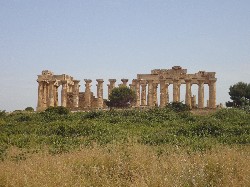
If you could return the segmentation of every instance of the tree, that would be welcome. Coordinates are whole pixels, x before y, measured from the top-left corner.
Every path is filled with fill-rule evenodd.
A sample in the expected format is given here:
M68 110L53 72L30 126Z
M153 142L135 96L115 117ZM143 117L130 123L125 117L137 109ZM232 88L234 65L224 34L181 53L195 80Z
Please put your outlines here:
M34 108L32 107L27 107L26 106L25 111L31 112L34 112Z
M247 105L249 105L250 97L250 84L248 84L243 82L239 82L235 84L231 86L230 85L229 91L230 99L233 101L230 101L226 102L226 106L229 107L241 107Z
M114 107L118 108L122 108L129 107L134 100L135 100L136 96L134 91L125 86L119 86L121 87L114 88L111 92L109 96L109 100L107 102L106 100L106 105L111 108Z
M173 102L169 103L167 106L166 104L166 108L168 108L176 112L180 112L189 111L190 109L191 108L187 105L181 102Z

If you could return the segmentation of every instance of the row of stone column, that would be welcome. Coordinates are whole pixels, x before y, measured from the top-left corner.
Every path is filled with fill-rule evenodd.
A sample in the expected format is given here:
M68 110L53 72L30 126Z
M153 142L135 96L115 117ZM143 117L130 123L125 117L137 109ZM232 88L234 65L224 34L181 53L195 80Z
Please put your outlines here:
M158 106L157 91L158 85L158 83L154 83L154 81L152 80L143 80L139 81L134 79L131 85L134 90L135 90L137 98L135 106ZM159 106L162 107L167 106L165 105L169 103L169 97L168 88L170 84L165 80L161 80L159 81L160 87L160 104ZM196 98L194 95L192 98L191 88L192 84L191 79L186 79L185 81L186 87L185 104L193 108L196 104ZM213 108L217 107L216 106L216 80L210 80L208 86L209 84L209 98L208 107ZM198 108L204 108L204 80L199 80L198 83ZM175 102L179 102L180 100L180 88L181 84L179 80L173 80L173 101ZM146 101L146 94L147 90L146 89L148 85L148 87L147 104ZM141 96L140 93L140 89L141 91Z
M145 106L158 106L158 100L157 95L158 83L154 83L154 80L141 80L133 79L130 88L135 91L136 95L136 101L132 105L136 107ZM53 80L51 81L40 81L38 88L38 108L45 108L51 106L58 106L58 88L59 84ZM67 93L72 91L73 95L73 107L78 109L79 105L79 80L73 80L73 84L69 84L66 80L59 83L62 85L61 96L61 105L65 107L67 106ZM160 107L166 106L169 102L169 97L168 88L170 84L165 80L159 80L160 88ZM208 103L210 108L216 108L216 80L211 80L208 85L209 85L209 101ZM185 79L186 89L185 102L189 107L194 106L194 97L192 102L192 96L191 89L192 83L191 79ZM89 108L91 107L91 84L92 80L88 79L84 79L85 83L85 90L84 99L86 107ZM103 108L103 79L97 79L97 108ZM198 80L198 108L204 108L204 80ZM178 79L173 79L173 102L180 102L180 88L181 84ZM109 95L114 87L115 88L116 79L109 79L108 90ZM123 85L127 87L128 79L121 79L122 83L119 86Z
M58 98L57 89L58 89L58 85L55 85L55 81L39 81L38 84L38 105L37 103L38 110L41 109L46 108L50 106L57 106L58 104L58 100L54 98Z
M211 108L216 108L216 80L210 80L208 84L209 88L209 94L208 107ZM204 80L198 80L198 108L204 108ZM191 103L193 103L192 100L191 86L192 84L190 79L186 79L185 82L186 86L186 90L185 103L186 104L190 106L191 106L195 105Z
M130 88L134 90L136 94L136 101L132 104L137 107L142 106L158 106L158 101L157 95L158 83L154 83L154 81L152 80L141 80L133 79L131 85L130 83ZM168 88L170 84L169 81L164 80L160 80L159 82L160 86L160 104L159 106L162 107L167 106L165 105L169 103L169 95ZM192 96L191 88L192 84L192 80L190 79L186 79L185 81L186 87L185 104L186 104L191 107L195 107L196 105L196 96ZM208 107L211 108L216 108L216 80L210 80L208 85L209 87L209 96ZM198 80L198 108L204 108L204 80ZM174 79L173 82L173 101L175 102L179 102L180 100L180 89L181 83L178 79ZM108 84L108 89L109 87L108 93L110 94L111 91L115 86L116 79L109 79L110 84ZM119 85L127 85L128 79L122 79L122 84ZM147 92L147 86L148 88L148 95Z

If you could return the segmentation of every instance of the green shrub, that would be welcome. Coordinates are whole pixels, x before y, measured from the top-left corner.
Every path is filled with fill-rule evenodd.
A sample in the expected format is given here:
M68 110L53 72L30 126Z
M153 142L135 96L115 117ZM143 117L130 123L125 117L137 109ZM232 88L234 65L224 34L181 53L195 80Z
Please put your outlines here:
M91 119L98 118L102 116L103 116L103 112L101 111L89 111L91 112L86 112L83 117L83 119Z
M113 107L118 108L124 108L129 107L134 100L135 100L136 96L135 92L127 87L125 86L119 86L121 87L114 88L110 94L109 96L109 100L107 102L106 100L106 105L111 108Z
M228 120L232 121L232 122L236 120L236 121L240 120L241 121L244 119L248 118L250 119L249 113L248 115L246 112L246 111L240 109L234 108L227 108L219 110L214 114L213 115L214 117L221 120L225 120L228 121Z
M53 113L61 115L66 115L70 113L70 110L68 108L61 106L57 106L59 107L50 107L45 110L46 113Z
M191 108L187 105L181 102L173 102L169 103L166 107L176 112L180 112L189 111L190 109Z
M30 112L34 112L34 108L30 107L27 107L26 106L25 111Z
M6 115L6 111L4 110L0 110L0 117L5 117Z
M33 120L32 119L29 115L23 114L21 115L17 118L18 123L19 122L25 122Z

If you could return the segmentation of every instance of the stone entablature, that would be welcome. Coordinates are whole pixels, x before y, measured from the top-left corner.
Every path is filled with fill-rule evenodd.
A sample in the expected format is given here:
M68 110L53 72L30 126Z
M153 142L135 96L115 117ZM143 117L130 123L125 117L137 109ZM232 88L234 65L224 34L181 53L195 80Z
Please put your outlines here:
M194 74L187 74L187 70L179 66L175 66L170 69L155 69L151 71L151 74L138 74L137 79L133 79L131 84L129 84L130 88L136 92L136 100L132 103L133 107L152 107L156 106L165 107L169 102L169 85L173 84L173 101L180 102L180 86L184 83L186 86L185 103L191 107L196 107L196 95L192 95L191 89L193 84L198 84L198 108L204 108L204 85L209 85L209 99L207 102L207 108L216 108L216 83L215 72L210 72L200 71ZM93 92L91 92L92 80L88 79L84 79L85 83L85 88L84 92L80 92L80 80L76 80L71 76L65 74L59 75L55 75L52 71L44 70L41 75L38 75L38 96L37 111L42 111L51 106L58 106L58 89L61 85L61 106L67 107L73 110L86 110L98 108L101 109L106 108L103 96L103 88L104 79L96 79L97 97L94 96ZM111 93L112 89L116 87L116 79L109 79L108 90L108 95ZM127 86L129 79L121 79L121 83L117 86ZM160 86L160 91L159 98L160 102L158 104L158 95L157 91Z

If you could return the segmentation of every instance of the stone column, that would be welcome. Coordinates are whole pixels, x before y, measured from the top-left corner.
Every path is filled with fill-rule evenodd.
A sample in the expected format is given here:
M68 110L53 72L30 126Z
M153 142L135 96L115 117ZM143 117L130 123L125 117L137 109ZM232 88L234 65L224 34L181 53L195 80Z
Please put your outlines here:
M178 95L179 93L178 88L178 84L179 80L178 79L174 79L173 82L173 102L178 102Z
M182 83L178 82L177 87L177 101L180 102L180 88L181 84Z
M204 80L198 80L198 108L204 108Z
M141 106L146 106L146 88L147 84L146 80L143 80L139 83L141 83Z
M54 85L54 105L55 107L58 106L58 85Z
M169 102L169 93L168 88L170 84L167 83L166 86L166 97L165 104L166 106Z
M160 107L162 108L166 106L166 101L167 93L166 90L167 92L166 87L166 83L165 82L167 81L163 80L160 80Z
M42 81L38 81L37 79L38 85L38 98L37 109L35 110L40 111L41 111L43 106L43 99L44 95L43 97L44 92L43 87L43 82Z
M191 79L185 79L186 86L186 90L185 103L187 105L191 108L191 99L192 95L191 90Z
M61 106L66 107L67 105L67 88L68 90L67 86L68 88L67 81L66 80L62 80L61 83L62 83L61 98Z
M48 107L49 102L47 101L49 101L48 92L49 88L48 83L47 81L43 81L43 95L42 102L43 100L42 104L42 108L45 109Z
M121 79L122 83L121 85L126 86L127 86L128 80L129 79Z
M212 108L216 108L216 79L212 79L214 80L209 80L209 107Z
M194 94L191 98L191 102L192 108L196 108L196 96Z
M51 80L49 83L49 105L50 107L54 107L54 85L56 81L55 80Z
M134 91L135 92L136 81L137 80L133 79L131 84L129 84L130 89Z
M73 80L74 84L73 87L73 91L72 89L73 93L73 106L74 108L78 108L79 106L79 84L80 80Z
M69 82L67 88L67 93L72 92L72 87L73 87Z
M115 88L115 85L116 79L109 79L110 84L108 84L108 94L109 96L113 88Z
M137 79L135 79L135 87L136 97L136 101L135 105L136 107L140 107L140 81Z
M133 79L131 84L129 84L131 90L136 94L136 84L137 80L135 79ZM135 99L131 104L131 106L136 106L136 97Z
M95 80L99 83L95 86L97 86L97 103L98 101L97 106L99 108L103 108L103 81L104 83L103 79L97 79Z
M93 81L89 79L84 79L85 83L86 81L85 88L85 92L84 96L85 100L85 106L88 108L92 107L91 106L91 87L90 83Z
M153 80L149 80L147 81L148 83L148 106L154 106L153 99L153 90L154 92L153 87Z
M153 83L153 106L158 106L158 100L157 93L158 83Z
M73 82L72 84L70 84L69 88L69 92L73 92L74 86Z
M46 108L50 106L50 94L49 96L50 92L50 89L49 80L46 85L47 89L46 87Z

